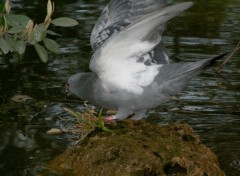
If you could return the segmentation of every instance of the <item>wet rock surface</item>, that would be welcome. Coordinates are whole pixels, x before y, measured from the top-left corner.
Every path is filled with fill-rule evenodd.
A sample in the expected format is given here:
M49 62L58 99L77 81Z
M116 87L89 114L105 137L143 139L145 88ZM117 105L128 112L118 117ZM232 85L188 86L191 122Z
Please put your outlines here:
M221 170L216 156L209 148L202 144L199 138L188 124L176 124L164 126L155 125L142 121L135 122L127 120L123 122L118 122L117 125L112 125L108 128L114 129L112 133L99 131L94 131L82 141L75 146L61 154L51 161L47 167L57 171L58 175L75 175L79 176L83 175L126 176L130 175L143 176L147 175L158 176L222 176L226 174Z

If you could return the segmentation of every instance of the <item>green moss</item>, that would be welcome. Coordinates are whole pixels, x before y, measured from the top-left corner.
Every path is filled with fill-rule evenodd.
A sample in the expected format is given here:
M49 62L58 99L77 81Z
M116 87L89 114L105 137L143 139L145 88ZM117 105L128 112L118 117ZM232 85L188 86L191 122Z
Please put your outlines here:
M72 170L71 174L79 176L82 175L113 175L117 176L140 175L189 175L215 175L222 176L224 174L219 167L216 155L208 148L201 143L199 138L193 131L189 125L183 124L164 126L159 126L150 124L143 121L139 121L135 122L127 120L115 125L107 126L111 129L114 128L115 130L119 129L118 133L109 133L101 131L94 132L77 145L51 161L48 167L58 171L59 175L64 175L69 174L69 169ZM184 140L186 137L191 136L190 140Z

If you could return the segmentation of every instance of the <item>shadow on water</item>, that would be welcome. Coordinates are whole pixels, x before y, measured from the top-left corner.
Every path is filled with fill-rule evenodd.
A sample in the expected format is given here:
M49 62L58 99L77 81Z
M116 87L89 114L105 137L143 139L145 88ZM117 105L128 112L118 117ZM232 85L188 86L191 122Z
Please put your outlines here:
M0 57L0 142L0 175L35 175L42 169L42 165L71 145L75 135L63 135L55 136L47 135L46 131L51 128L69 128L75 119L67 119L60 118L67 116L62 107L69 107L79 110L84 108L83 104L64 103L63 98L62 85L68 76L79 71L88 70L88 63L92 53L89 43L90 31L107 1L101 0L82 0L60 1L55 1L56 7L54 17L67 16L77 19L81 24L77 27L64 29L53 27L56 32L61 33L63 37L56 39L62 47L60 53L52 56L48 64L43 64L38 61L36 53L31 49L27 51L24 62L18 65L11 63L10 56ZM239 103L240 99L240 57L238 53L224 68L220 76L216 75L213 68L193 79L186 90L178 96L177 100L166 104L149 112L158 118L150 119L157 123L185 122L191 124L201 137L205 144L215 151L223 168L227 175L232 176L239 175L240 166L236 164L240 159L240 107ZM240 5L238 0L212 0L208 1L202 0L195 0L195 6L184 14L170 22L164 35L164 41L172 59L176 61L194 61L226 52L232 50L240 38ZM36 21L43 21L45 13L45 3L39 0L32 1L28 0L14 1L15 7L15 12L25 14L32 17ZM9 99L17 94L24 94L33 98L30 102L16 103Z

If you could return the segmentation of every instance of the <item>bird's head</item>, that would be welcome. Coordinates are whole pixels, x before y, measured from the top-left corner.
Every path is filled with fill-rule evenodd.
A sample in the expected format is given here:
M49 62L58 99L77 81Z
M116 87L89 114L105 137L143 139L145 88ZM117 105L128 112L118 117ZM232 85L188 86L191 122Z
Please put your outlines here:
M66 82L65 87L65 92L66 96L67 96L76 95L74 96L80 97L79 92L79 91L81 87L81 78L84 73L79 73L75 74L69 77Z

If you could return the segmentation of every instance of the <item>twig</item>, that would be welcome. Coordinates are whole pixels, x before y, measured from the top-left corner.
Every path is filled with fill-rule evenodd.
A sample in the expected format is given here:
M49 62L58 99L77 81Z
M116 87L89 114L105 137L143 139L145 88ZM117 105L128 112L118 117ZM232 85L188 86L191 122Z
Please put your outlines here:
M236 52L240 51L240 41L234 49L224 61L224 62L217 67L216 72L219 73L220 73L222 69L226 64L226 63L230 61L230 60Z
M234 97L236 101L236 105L239 106L240 104L240 100L239 102L237 92L234 88L234 86L231 82L231 81L228 80L228 78L219 73L217 73L217 76L223 79L226 83L226 85L230 91L231 90L234 94Z

